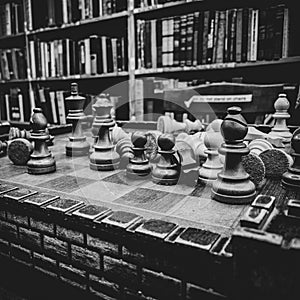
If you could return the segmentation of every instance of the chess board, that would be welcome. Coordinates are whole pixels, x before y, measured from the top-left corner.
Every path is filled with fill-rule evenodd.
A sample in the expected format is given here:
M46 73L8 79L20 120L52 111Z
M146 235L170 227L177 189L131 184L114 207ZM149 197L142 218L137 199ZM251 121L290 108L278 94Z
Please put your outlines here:
M26 166L14 166L7 157L0 158L0 183L13 183L18 186L23 186L35 191L43 191L66 198L78 199L87 204L92 204L109 207L113 210L119 210L136 213L146 219L153 218L174 222L181 226L205 229L221 234L230 235L249 205L230 205L217 202L210 198L211 190L209 186L199 185L192 181L180 180L178 184L173 186L158 185L151 181L151 177L140 180L127 179L125 170L101 171L90 170L88 157L66 157L65 152L65 145L68 139L67 135L55 136L54 145L50 148L56 160L57 169L54 173L42 175L28 175ZM283 205L288 199L300 197L295 192L284 190L280 185L280 181L269 180L258 193L271 195L276 197L276 205ZM93 139L88 136L88 140L92 145ZM198 172L194 168L191 172Z

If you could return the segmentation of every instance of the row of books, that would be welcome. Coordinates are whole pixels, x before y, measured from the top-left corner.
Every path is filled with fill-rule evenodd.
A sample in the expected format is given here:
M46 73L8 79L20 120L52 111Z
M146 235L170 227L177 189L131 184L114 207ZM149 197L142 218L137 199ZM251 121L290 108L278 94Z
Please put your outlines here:
M26 62L25 53L26 52L21 49L15 48L11 48L13 49L0 49L0 80L26 79L26 73Z
M0 5L0 37L2 36L6 36L13 35L24 32L24 20L23 7L21 3L8 2Z
M28 30L32 30L49 27L58 26L65 24L74 23L78 21L104 16L127 10L127 0L46 0L45 5L41 5L40 0L26 0L26 14L28 22Z
M31 76L33 79L40 78L58 77L74 75L91 75L111 73L115 73L127 70L127 46L124 37L111 37L94 35L82 40L77 41L69 39L64 39L49 41L33 40L29 42Z
M26 100L28 100L23 92L19 88L15 87L14 88L10 88L7 92L0 91L0 119L2 120L13 121L19 121L21 122L28 121L29 117L29 110L30 110L28 105L26 105Z
M224 10L215 10L199 11L185 15L177 16L167 18L148 20L137 20L137 68L154 68L168 66L195 66L203 64L234 62L242 62L262 60L273 60L288 57L289 31L289 9L283 4L262 9L246 8L236 8Z
M162 5L166 3L177 2L182 2L182 0L134 0L134 7L137 8L158 7L156 6ZM190 0L186 0L187 3Z

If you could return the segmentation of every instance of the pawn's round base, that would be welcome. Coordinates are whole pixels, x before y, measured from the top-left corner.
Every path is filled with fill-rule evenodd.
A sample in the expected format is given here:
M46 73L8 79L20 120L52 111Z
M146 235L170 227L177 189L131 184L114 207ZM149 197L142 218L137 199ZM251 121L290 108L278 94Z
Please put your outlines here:
M126 176L131 179L144 179L148 176L150 176L151 170L151 168L148 169L150 170L133 170L132 167L129 171L127 168L126 172Z
M51 157L52 158L46 157L48 158L40 159L30 159L27 164L27 170L29 174L35 174L37 175L51 173L56 171L56 165L55 160Z
M152 180L155 184L166 185L176 185L178 182L179 178L173 178L175 179L167 178L162 178L156 177L152 175Z
M100 164L102 163L96 163L90 162L90 169L97 171L111 171L117 169L118 169L119 165L119 162L113 163L106 163Z
M222 203L229 204L247 204L251 203L254 199L256 195L256 192L254 192L248 195L226 195L218 193L212 189L211 191L211 195L212 199Z
M66 155L71 157L82 156L86 156L88 155L90 150L90 146L88 142L84 138L80 140L69 141L66 145Z
M212 186L212 185L215 181L217 178L212 179L201 177L199 175L198 179L198 183L201 183L205 185Z

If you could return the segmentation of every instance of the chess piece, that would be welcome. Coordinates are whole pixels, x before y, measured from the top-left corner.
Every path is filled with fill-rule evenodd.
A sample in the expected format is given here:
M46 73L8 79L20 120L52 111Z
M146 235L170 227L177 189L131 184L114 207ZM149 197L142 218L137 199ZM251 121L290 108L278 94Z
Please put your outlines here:
M111 118L110 113L112 106L110 101L105 94L101 94L95 98L96 100L92 107L95 112L96 116L95 116L92 128L92 133L95 137L97 134L97 141L95 145L93 145L93 151L90 156L90 168L94 170L98 170L102 171L111 170L118 168L120 160L120 155L116 152L115 147L112 142L111 136L110 129L115 126L115 121Z
M199 181L204 183L207 184L212 184L217 178L217 176L221 171L223 167L223 164L221 163L218 151L219 148L223 142L223 138L220 132L217 132L211 131L206 133L204 140L204 144L207 149L205 152L208 156L207 159L199 170Z
M30 157L30 159L27 163L28 173L33 174L44 174L54 172L56 169L56 164L54 159L51 153L48 149L46 142L49 138L49 134L46 131L47 125L47 121L43 113L41 108L34 108L32 116L30 121L32 129L31 134L31 139L34 143L34 150Z
M131 139L124 138L124 139L119 140L116 145L116 152L119 154L120 158L119 168L121 169L125 169L127 166L130 160L130 159L134 157L134 153L132 149L132 146Z
M197 164L193 148L192 147L188 142L189 135L187 133L183 132L184 133L181 133L176 137L175 148L181 155L182 157L182 166L183 168L192 166Z
M248 145L248 147L250 151L250 153L258 155L264 151L269 149L273 149L273 145L271 143L264 139L258 139L251 141Z
M292 155L294 158L294 162L292 166L288 168L288 171L283 174L282 179L282 183L283 187L292 189L296 189L300 190L300 127L293 133L291 141L291 146L294 152L293 151Z
M142 178L150 174L151 172L151 167L148 159L146 158L145 153L145 145L147 141L147 139L146 135L140 132L134 132L131 137L131 140L133 145L132 149L134 153L134 157L129 159L131 160L130 161L126 169L126 175L130 178L137 179Z
M203 126L201 122L197 119L193 122L186 118L184 121L184 122L186 125L186 132L190 133L194 133L202 130L203 128Z
M274 112L273 117L275 120L275 124L270 133L269 134L270 137L280 137L283 139L283 143L287 152L289 152L289 147L291 140L292 135L289 129L286 124L286 120L291 117L289 116L288 110L290 106L290 104L285 94L281 93L275 103L274 102L275 114Z
M265 177L266 173L266 169L264 164L262 160L258 155L254 154L250 152L250 153L242 157L242 163L245 170L249 175L250 176L250 180L255 184L256 188L256 189L260 189L264 185L266 181Z
M28 140L24 138L17 138L15 139L7 142L7 154L9 159L16 165L26 165L29 160L31 155L33 151L33 147L32 143Z
M1 141L0 139L0 157L5 156L7 152L7 148L8 144L7 146L7 141Z
M159 148L158 153L160 154L158 163L154 167L152 171L152 181L155 183L165 185L173 185L177 183L179 179L180 175L181 169L182 158L178 152L179 160L175 157L175 151L172 149L175 145L175 139L173 135L169 134L161 134L158 139L158 144Z
M157 121L157 130L161 132L162 133L173 133L183 131L187 130L186 129L186 123L179 122L174 119L169 116L171 115L166 115L164 116L160 116Z
M243 140L247 133L248 129L247 124L241 113L241 107L231 107L227 109L227 115L221 125L221 133L225 141L219 149L219 153L225 155L225 162L222 171L218 174L218 178L213 182L212 189L212 199L220 202L234 204L241 204L250 203L255 198L256 192L254 183L250 181L249 176L245 171L242 164L242 156L246 155L250 152Z
M11 127L10 129L9 136L9 140L12 140L20 138L27 139L25 140L31 141L31 136L30 131L23 129L22 130L16 127ZM46 142L48 146L52 146L53 144L54 136L50 135L49 134L49 138ZM46 130L47 133L49 133L48 128Z
M69 142L66 145L66 156L81 156L88 155L90 146L82 132L82 122L86 121L86 117L83 111L85 101L84 97L78 95L78 87L77 83L71 83L71 95L65 99L68 112L67 119L66 117L67 122L72 124L72 134L69 138Z
M262 160L265 166L266 170L266 177L276 178L280 178L288 169L292 164L293 160L291 156L281 149L278 149L274 148L272 149L268 149L260 153L259 156Z

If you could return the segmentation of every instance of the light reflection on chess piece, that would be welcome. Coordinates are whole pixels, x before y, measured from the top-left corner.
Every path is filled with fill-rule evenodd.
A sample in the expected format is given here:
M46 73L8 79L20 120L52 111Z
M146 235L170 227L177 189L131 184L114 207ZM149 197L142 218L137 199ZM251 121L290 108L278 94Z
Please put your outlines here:
M82 126L82 122L86 120L86 117L83 111L85 101L84 97L78 95L78 87L77 83L71 83L71 95L65 99L68 112L67 119L66 117L67 122L72 124L72 134L69 138L69 142L66 145L66 156L83 156L88 155L90 146L86 139L87 138L83 135Z
M92 132L95 137L97 134L97 142L93 147L93 151L90 156L90 168L94 170L106 171L107 170L113 170L119 167L120 157L116 151L111 138L111 128L115 126L115 121L111 118L110 113L112 106L110 101L105 94L101 94L96 97L96 101L92 107L95 112L96 116L95 116L92 128Z
M48 148L46 141L49 139L49 135L46 131L47 125L47 120L42 112L42 108L34 108L30 121L32 129L31 134L31 139L34 143L34 150L30 157L30 159L27 163L28 173L33 174L44 174L54 172L56 169L56 164L54 159L51 153Z
M254 183L250 181L249 176L245 171L242 164L242 156L247 155L249 150L243 141L248 131L247 123L241 114L241 107L231 107L227 109L228 114L222 123L221 130L222 135L225 141L219 149L219 153L225 155L225 162L222 170L218 175L217 180L213 182L212 189L212 199L220 202L234 204L241 204L250 203L255 198L256 192Z

